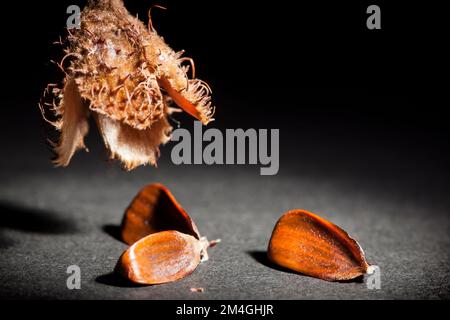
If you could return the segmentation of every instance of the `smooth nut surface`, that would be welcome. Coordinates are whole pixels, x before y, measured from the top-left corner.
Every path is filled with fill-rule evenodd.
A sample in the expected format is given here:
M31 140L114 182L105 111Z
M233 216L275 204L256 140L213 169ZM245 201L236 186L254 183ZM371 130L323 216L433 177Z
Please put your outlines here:
M281 266L301 273L307 275L330 281L347 280L353 279L366 273L369 266L365 259L363 251L357 242L353 239L342 229L330 222L310 212L301 210L293 210L288 212L280 218L275 227L271 237L268 249L268 256L271 261Z
M166 187L160 184L152 184L143 188L133 200L126 210L121 227L121 236L124 242L130 245L148 235L162 231L175 230L200 239L198 230L195 224L189 216Z
M200 241L193 237L176 231L164 231L149 235L133 244L120 258L116 267L116 271L133 282L141 284L158 284L170 282L178 280L192 273L200 262L202 247Z

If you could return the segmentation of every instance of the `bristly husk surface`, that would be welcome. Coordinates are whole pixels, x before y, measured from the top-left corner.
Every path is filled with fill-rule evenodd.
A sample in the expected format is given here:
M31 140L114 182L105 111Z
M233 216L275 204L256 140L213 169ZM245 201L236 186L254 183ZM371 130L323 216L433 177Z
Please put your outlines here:
M210 97L211 91L206 83L198 79L188 79L189 66L193 66L191 58L182 57L183 51L175 52L164 41L153 28L150 17L148 27L127 11L122 0L90 0L82 12L80 29L68 30L64 57L58 65L65 73L62 89L54 85L48 88L43 98L53 95L53 101L40 106L45 119L60 131L60 139L53 146L57 156L54 162L56 166L67 166L75 152L81 148L85 148L84 138L88 131L88 116L93 114L111 158L119 159L127 170L146 164L155 165L159 154L159 146L169 141L172 128L168 121L168 116L172 109L169 104L174 103L206 125L213 120L214 109L211 105ZM57 120L49 122L45 115L48 109ZM192 65L184 65L184 61L189 61Z

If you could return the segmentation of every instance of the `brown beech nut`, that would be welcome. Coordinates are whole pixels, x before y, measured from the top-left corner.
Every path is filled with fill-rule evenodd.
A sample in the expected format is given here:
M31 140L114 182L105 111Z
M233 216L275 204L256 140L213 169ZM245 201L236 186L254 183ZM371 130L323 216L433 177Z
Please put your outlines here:
M358 243L339 227L328 221L310 212L302 210L292 210L283 215L279 220L274 229L268 247L268 256L271 261L280 266L310 276L330 281L350 280L366 274L369 266L365 259L364 253Z
M149 235L136 242L125 251L120 258L116 266L116 271L133 282L141 284L160 284L178 280L192 273L200 263L206 243L199 240L190 235L184 234L177 231L164 231Z
M192 236L198 240L201 238L197 227L193 221L167 188L161 184L152 184L143 188L132 201L126 210L121 225L121 236L124 242L130 245L148 235L162 231L173 230Z
M115 270L133 282L141 284L159 284L174 281L182 278L193 272L200 262L207 261L208 257L207 249L216 245L221 240L208 241L206 237L201 237L197 227L193 221L166 187L158 183L145 186L131 202L124 215L121 227L121 236L124 242L132 246L120 257Z

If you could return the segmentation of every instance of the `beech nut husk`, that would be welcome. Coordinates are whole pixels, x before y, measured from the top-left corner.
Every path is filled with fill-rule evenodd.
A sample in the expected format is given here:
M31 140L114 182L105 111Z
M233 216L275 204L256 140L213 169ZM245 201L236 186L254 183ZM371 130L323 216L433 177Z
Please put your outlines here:
M59 139L52 143L56 156L54 163L58 166L68 166L75 152L80 149L86 149L84 140L89 130L89 120L90 114L94 118L110 158L120 160L126 170L131 170L141 165L151 164L155 166L160 153L160 146L170 141L172 129L169 118L173 112L182 110L196 118L205 125L212 121L215 109L211 101L211 89L207 83L195 77L195 70L193 60L183 55L184 51L174 51L157 32L151 20L150 11L147 25L128 12L122 0L89 0L81 13L79 28L68 29L67 37L61 38L58 44L63 47L64 56L59 62L55 62L63 74L63 80L58 83L49 84L39 105L43 118L60 132Z
M366 274L369 265L366 261L363 251L358 243L339 227L328 221L310 212L302 210L292 210L283 215L279 220L274 229L268 247L268 256L271 261L280 266L306 275L330 281L350 280Z

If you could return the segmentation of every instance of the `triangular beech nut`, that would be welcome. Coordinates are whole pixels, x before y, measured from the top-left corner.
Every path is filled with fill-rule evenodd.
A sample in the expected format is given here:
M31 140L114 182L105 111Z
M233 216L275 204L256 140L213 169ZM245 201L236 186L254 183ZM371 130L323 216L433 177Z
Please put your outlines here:
M343 230L332 223L310 212L301 210L292 210L283 215L276 224L271 237L268 249L268 256L271 261L280 266L310 276L330 281L350 280L366 274L369 266L365 259L364 253L358 243Z
M198 229L193 221L166 187L160 184L152 184L143 188L132 201L125 213L122 221L121 230L121 236L124 242L130 245L148 235L162 231L173 230L192 236L199 240L201 239Z

